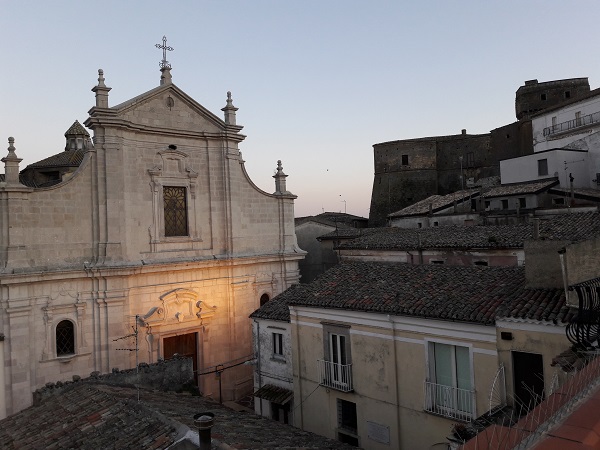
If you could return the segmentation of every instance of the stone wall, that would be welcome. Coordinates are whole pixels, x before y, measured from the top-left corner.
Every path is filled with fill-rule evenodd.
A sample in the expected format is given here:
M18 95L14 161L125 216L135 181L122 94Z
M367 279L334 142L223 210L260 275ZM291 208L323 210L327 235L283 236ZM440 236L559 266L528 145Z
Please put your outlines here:
M539 83L537 79L526 81L524 85L519 87L516 93L515 100L515 111L517 119L524 119L529 118L537 112L557 105L562 102L572 99L580 98L590 92L590 86L587 78L575 78L573 79L559 80Z
M158 390L179 392L184 391L198 392L194 378L192 359L187 357L175 357L168 360L162 360L153 364L139 363L139 372L134 368L122 371L115 367L110 374L102 374L96 371L92 372L89 377L84 379L77 375L72 376L72 380L46 383L44 387L35 391L33 395L33 404L37 405L50 396L59 395L76 383L94 383L124 386L136 386Z

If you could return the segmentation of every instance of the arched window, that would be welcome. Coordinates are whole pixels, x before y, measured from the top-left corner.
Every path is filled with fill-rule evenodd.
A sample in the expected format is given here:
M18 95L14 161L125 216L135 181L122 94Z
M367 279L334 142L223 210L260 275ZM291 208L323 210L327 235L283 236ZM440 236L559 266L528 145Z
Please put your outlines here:
M260 299L260 306L262 306L270 300L269 295L265 293L265 294L262 295Z
M64 320L59 322L56 328L56 350L57 356L71 355L75 353L75 339L74 324L69 320Z

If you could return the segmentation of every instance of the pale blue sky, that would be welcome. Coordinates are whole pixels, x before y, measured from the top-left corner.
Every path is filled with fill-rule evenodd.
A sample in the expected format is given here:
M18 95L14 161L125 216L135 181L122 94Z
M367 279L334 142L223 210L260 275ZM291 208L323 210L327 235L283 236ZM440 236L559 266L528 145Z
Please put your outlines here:
M159 85L161 52L153 46L165 35L175 51L169 54L174 83L220 117L229 89L239 110L237 116L248 138L240 145L249 174L258 186L270 192L274 191L273 175L277 159L281 159L288 177L288 189L300 197L296 202L296 216L344 210L344 198L349 213L367 216L373 177L372 144L391 140L459 133L463 127L470 133L482 133L514 121L514 93L525 80L536 78L540 81L588 76L592 89L600 86L600 67L596 56L599 38L600 2L590 0L568 1L539 0L467 1L260 1L100 1L96 2L0 0L4 65L0 79L0 138L7 148L7 136L14 136L22 166L64 150L64 133L75 119L84 121L95 100L91 88L97 83L97 69L104 68L107 85L111 87L109 105L115 105Z

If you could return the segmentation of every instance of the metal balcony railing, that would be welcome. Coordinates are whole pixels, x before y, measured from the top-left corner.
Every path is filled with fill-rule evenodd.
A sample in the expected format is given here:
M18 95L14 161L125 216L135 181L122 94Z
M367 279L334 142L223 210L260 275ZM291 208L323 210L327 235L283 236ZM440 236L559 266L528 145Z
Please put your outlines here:
M322 360L317 360L319 384L326 387L344 392L349 392L353 390L351 364L344 365Z
M425 411L458 420L465 421L469 421L474 418L475 408L475 392L470 390L460 389L455 387L442 385L434 383L425 380Z
M595 123L600 122L600 112L596 112L591 114L554 125L544 128L543 135L546 137L573 129L581 127Z

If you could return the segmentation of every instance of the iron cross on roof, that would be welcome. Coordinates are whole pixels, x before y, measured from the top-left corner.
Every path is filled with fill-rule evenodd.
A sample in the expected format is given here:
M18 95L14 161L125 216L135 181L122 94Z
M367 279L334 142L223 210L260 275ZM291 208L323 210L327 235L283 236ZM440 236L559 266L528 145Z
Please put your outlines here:
M164 68L171 69L171 64L167 61L166 57L166 53L167 51L171 51L175 50L171 47L167 45L167 39L164 35L162 39L163 43L162 45L158 44L155 44L156 48L162 49L163 51L163 58L160 62L159 64L161 68Z

